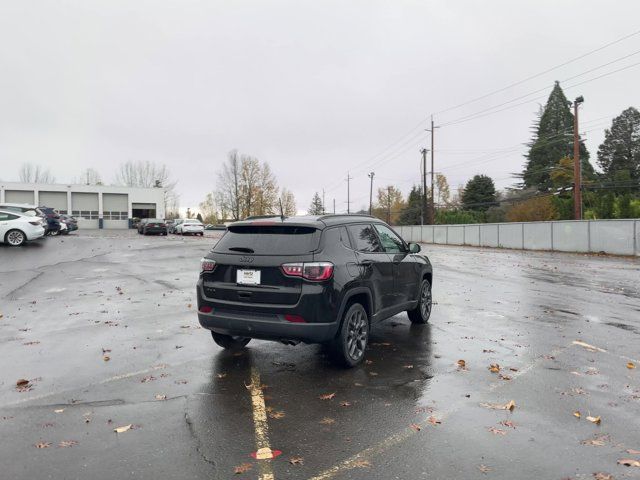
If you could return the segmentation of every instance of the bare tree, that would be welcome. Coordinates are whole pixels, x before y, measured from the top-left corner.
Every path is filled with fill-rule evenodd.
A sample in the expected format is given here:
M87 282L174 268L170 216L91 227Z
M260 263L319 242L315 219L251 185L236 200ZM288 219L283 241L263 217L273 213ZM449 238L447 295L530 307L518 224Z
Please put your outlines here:
M51 174L49 170L39 165L35 165L30 163L23 163L20 168L19 173L19 178L22 183L38 183L51 184L55 183L55 177Z
M227 162L223 164L222 169L218 176L218 187L220 194L220 198L219 207L230 214L233 220L240 220L241 200L241 162L237 150L233 150L228 153Z
M276 206L278 199L278 188L276 179L270 168L269 164L265 162L261 167L259 184L259 188L257 194L255 214L260 215L265 215L274 214L276 210Z
M88 185L103 185L100 173L96 169L90 168L86 168L81 174L79 179L77 183Z
M128 161L120 164L115 177L115 184L133 187L148 188L162 188L164 192L165 215L168 219L167 211L172 215L178 211L179 203L179 195L174 191L178 181L172 180L170 170L163 164L160 165L149 161Z
M218 223L218 210L215 199L213 193L208 193L206 196L204 201L199 204L199 208L203 218L204 222L208 224L211 223L215 224Z
M242 207L241 211L244 218L255 214L256 207L255 204L260 192L258 192L260 183L261 169L259 161L253 157L243 155L241 158L241 203Z
M293 216L297 214L297 210L294 196L292 192L285 188L282 188L280 195L280 201L282 204L283 214L286 216Z

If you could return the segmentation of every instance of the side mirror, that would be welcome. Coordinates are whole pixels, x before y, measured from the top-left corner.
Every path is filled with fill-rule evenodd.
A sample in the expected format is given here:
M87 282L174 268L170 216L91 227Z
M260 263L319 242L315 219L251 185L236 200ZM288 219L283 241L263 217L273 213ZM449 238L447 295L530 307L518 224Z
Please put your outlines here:
M413 254L418 253L421 251L421 248L419 244L410 242L408 245L409 245L409 252Z

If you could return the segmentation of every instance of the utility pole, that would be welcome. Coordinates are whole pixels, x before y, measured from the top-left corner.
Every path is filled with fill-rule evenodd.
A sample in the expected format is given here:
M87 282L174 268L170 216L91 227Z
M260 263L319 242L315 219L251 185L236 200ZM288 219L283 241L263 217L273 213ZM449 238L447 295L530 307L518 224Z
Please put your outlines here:
M427 173L426 164L426 157L428 149L423 148L421 151L423 163L422 170L422 187L423 191L422 198L422 216L421 214L422 225L426 225L428 221L427 212L427 201L426 178Z
M333 198L333 212L334 216L336 212L335 202L335 198Z
M347 198L348 196L347 203L347 214L350 214L350 180L354 177L350 177L350 176L349 172L346 180L347 182Z
M581 179L580 149L578 116L579 106L584 100L583 96L578 96L573 103L574 109L574 220L582 220L582 202Z
M434 125L433 116L431 116L431 129L427 129L431 134L431 186L430 199L431 203L430 208L430 224L435 224L435 215L434 192L435 188L434 187L434 141L435 129L440 127Z
M373 171L369 173L368 176L370 179L370 200L369 211L369 215L372 215L372 196L373 182L375 174Z
M322 211L323 215L326 214L325 203L325 190L323 187L322 192Z

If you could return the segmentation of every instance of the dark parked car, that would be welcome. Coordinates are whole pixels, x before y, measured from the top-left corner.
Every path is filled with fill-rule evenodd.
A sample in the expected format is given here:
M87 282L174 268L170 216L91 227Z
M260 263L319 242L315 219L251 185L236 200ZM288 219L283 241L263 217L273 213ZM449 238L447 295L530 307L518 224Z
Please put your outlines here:
M432 268L427 256L419 255L420 245L413 243L407 244L385 223L374 217L350 215L326 215L266 220L262 219L232 223L212 251L201 260L201 271L197 286L198 315L200 324L211 331L215 342L225 348L242 348L253 338L281 341L286 344L307 343L328 343L340 361L348 366L354 366L362 361L372 325L406 310L412 323L427 323L431 312Z
M163 219L142 219L138 227L138 233L145 235L154 233L163 235L167 235L167 226Z
M67 229L62 231L61 233L66 234L78 230L78 223L76 218L72 216L64 214L60 214L60 221L65 223L67 227Z
M44 206L41 206L37 208L43 212L46 220L45 231L45 235L52 235L54 236L59 234L61 230L60 215L58 211L53 208Z

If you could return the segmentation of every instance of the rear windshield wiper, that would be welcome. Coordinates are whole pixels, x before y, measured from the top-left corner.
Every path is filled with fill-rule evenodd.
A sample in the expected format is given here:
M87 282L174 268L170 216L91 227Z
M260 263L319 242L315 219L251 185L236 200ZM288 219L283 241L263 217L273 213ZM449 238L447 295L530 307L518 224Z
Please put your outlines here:
M254 253L254 250L250 248L246 247L231 247L227 250L240 252L247 253Z

